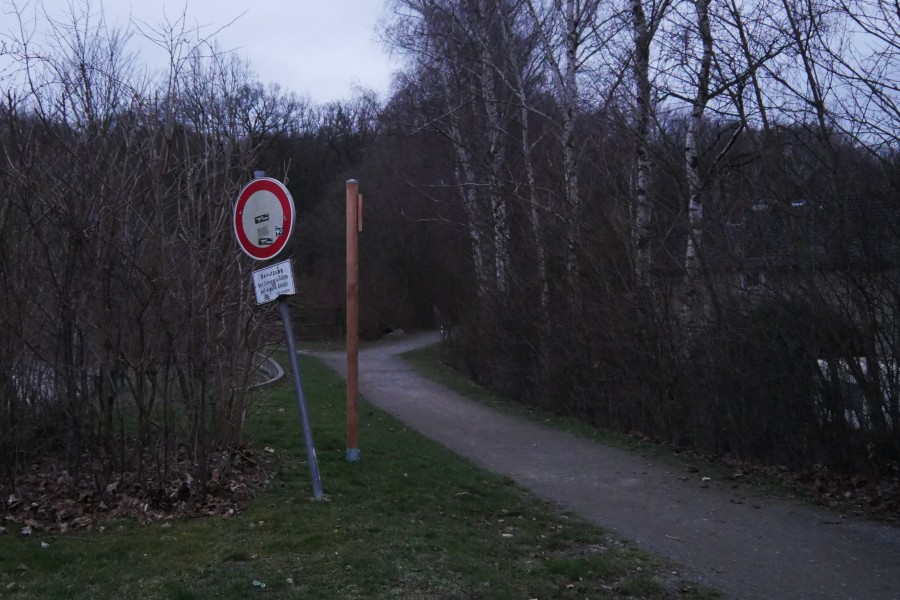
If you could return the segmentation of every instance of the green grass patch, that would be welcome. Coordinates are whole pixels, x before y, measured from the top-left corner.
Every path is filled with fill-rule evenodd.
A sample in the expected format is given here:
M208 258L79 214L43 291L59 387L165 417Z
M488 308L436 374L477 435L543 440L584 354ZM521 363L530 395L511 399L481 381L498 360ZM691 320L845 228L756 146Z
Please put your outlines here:
M316 361L301 359L305 390L327 501L313 501L291 379L270 388L247 429L256 447L270 446L276 450L271 487L236 515L141 525L133 522L111 523L105 530L50 537L0 535L0 597L25 599L82 598L457 598L461 599L582 598L709 598L717 596L670 579L671 567L598 530L519 489L508 480L480 470L369 405L361 403L361 463L345 461L344 383Z
M333 340L317 340L313 341L309 340L298 340L297 343L298 349L306 351L321 352L344 352L346 347L346 342L342 339L335 339Z
M341 339L321 340L297 340L298 350L316 352L345 352L346 348L346 340L342 338ZM360 340L358 343L360 349L365 349L383 343L383 340Z

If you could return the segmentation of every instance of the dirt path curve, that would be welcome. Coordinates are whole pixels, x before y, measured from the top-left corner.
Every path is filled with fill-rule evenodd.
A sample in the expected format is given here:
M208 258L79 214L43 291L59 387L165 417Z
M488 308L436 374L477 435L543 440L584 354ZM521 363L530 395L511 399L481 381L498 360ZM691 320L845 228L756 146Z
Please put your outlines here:
M723 486L701 482L701 474L692 474L686 482L683 473L673 473L640 457L503 413L467 399L411 371L397 355L438 341L435 333L412 335L360 352L360 390L366 400L481 467L506 476L540 496L556 502L589 521L615 531L645 549L682 564L695 580L719 589L734 598L761 599L833 598L840 599L900 600L900 528L859 521L782 501L740 497ZM314 353L339 373L346 373L343 353ZM365 461L365 439L361 439L361 458Z

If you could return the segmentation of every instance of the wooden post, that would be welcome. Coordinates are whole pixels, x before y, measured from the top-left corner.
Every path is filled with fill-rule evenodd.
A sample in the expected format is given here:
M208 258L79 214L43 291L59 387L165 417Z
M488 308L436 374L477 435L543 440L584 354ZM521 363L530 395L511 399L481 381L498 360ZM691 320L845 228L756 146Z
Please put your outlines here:
M346 303L347 401L347 461L354 462L359 460L358 374L358 310L359 306L358 289L358 233L361 229L360 208L357 181L352 179L346 182Z

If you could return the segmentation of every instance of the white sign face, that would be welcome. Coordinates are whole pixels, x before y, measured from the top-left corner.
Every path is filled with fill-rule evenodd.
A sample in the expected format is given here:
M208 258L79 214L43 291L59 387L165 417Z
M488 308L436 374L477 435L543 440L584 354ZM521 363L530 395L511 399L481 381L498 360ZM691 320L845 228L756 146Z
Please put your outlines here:
M257 260L269 260L284 249L293 228L295 216L295 209L292 197L284 185L272 178L258 178L247 184L240 193L234 211L233 224L238 243L246 254Z
M258 304L264 304L275 300L282 295L294 295L296 291L292 270L291 261L287 260L253 272L253 282Z
M284 214L279 200L274 194L267 190L261 190L252 194L247 201L245 210L241 216L243 231L252 233L250 240L252 244L259 248L272 245L276 237L283 235L283 231L276 231L281 228L284 221Z

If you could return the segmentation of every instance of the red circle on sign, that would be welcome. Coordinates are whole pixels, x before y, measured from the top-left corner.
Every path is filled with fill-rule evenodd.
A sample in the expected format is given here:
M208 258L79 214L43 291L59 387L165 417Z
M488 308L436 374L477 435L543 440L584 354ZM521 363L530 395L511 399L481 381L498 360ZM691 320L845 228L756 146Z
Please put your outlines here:
M287 188L275 179L267 178L258 178L247 184L240 192L234 211L233 225L238 242L244 252L255 260L267 260L276 256L286 245L292 231L295 218L295 209L293 200Z

